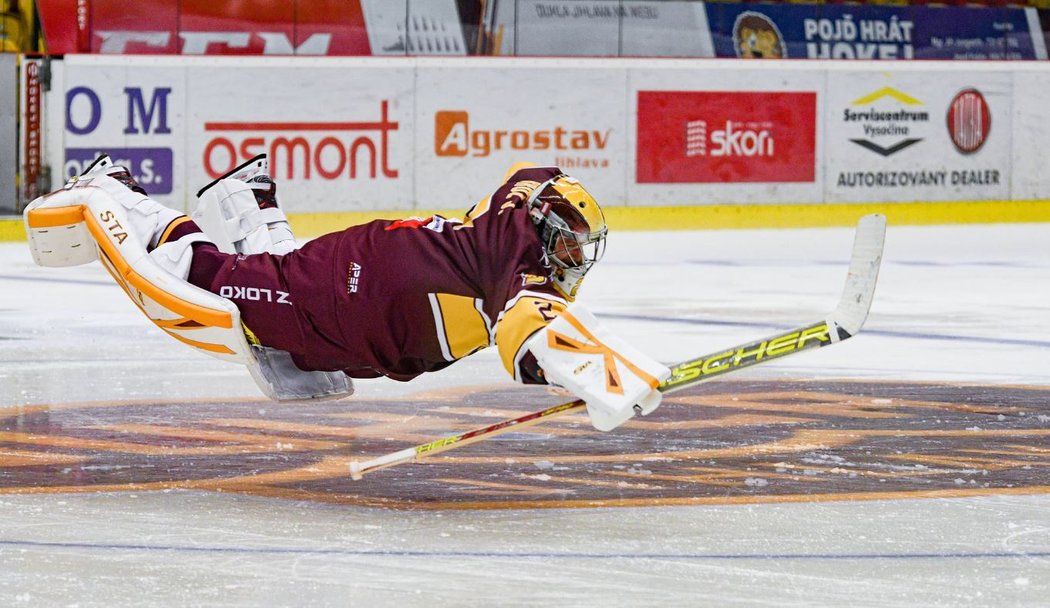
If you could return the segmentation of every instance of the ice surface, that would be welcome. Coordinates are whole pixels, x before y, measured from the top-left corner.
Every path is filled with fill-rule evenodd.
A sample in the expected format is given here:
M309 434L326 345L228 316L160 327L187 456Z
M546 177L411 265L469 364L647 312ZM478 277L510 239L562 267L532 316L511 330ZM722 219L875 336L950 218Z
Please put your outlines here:
M190 490L62 494L0 493L0 606L262 606L431 605L438 602L461 606L1040 606L1050 602L1050 500L1049 484L1026 493L959 498L587 509L421 511L365 508ZM1050 228L1046 224L949 227L895 227L891 217L880 284L865 331L846 343L740 372L740 377L763 379L847 379L1045 386L1050 383ZM607 255L589 278L580 299L624 338L667 363L820 319L838 300L853 237L849 229L613 233ZM259 397L247 373L185 349L148 324L97 264L69 269L36 268L23 244L0 244L0 408L113 400ZM442 389L510 384L491 348L442 372L405 384L378 380L359 383L358 398L393 398ZM557 473L553 454L531 470L537 477ZM18 447L0 440L0 458ZM845 466L830 456L813 466ZM757 472L747 483L757 487L767 479Z

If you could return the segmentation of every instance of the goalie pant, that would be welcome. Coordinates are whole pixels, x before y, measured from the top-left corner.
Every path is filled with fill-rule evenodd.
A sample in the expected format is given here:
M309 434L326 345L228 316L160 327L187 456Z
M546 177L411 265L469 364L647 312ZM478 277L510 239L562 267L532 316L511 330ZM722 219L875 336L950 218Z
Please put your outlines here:
M530 167L513 172L496 192L473 207L462 222L437 216L394 221L380 220L323 236L284 256L225 254L209 243L195 243L189 282L236 302L250 340L289 352L297 366L304 370L342 371L354 378L388 377L405 382L422 373L440 369L495 342L507 371L523 383L545 383L537 363L524 345L528 338L556 317L572 300L555 286L541 241L522 203L529 192L525 184L541 183L561 172L556 168ZM198 229L187 217L172 233L170 239Z

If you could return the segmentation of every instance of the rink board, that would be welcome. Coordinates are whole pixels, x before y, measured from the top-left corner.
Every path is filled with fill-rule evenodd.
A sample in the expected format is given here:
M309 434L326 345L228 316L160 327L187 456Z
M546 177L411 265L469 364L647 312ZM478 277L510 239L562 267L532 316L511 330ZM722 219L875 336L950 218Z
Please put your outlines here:
M196 190L239 162L259 153L269 153L284 207L291 213L354 213L465 209L497 187L507 167L520 160L559 166L582 180L605 207L706 207L1044 200L1050 177L1044 170L1050 133L1039 102L1050 93L1050 70L1037 63L868 62L509 58L323 58L70 56L52 63L51 89L42 93L34 120L23 119L23 137L44 153L35 159L51 168L53 186L82 168L103 149L125 164L153 197L177 209L191 210Z

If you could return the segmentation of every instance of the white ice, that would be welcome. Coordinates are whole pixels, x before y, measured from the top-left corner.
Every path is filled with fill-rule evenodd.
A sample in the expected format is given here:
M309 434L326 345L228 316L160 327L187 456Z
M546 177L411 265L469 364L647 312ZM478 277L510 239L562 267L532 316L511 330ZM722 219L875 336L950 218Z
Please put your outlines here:
M42 495L0 494L0 606L419 606L443 603L459 606L1038 606L1050 604L1050 495L1038 493L971 498L684 507L431 512L390 511L188 491ZM1050 224L931 227L894 227L891 217L880 284L864 333L845 343L740 372L740 377L935 381L957 384L1050 385ZM605 259L589 278L580 299L626 339L669 363L821 318L838 300L850 250L852 229L613 233ZM149 325L98 265L65 269L36 268L22 243L0 244L0 407L105 399L257 397L257 390L242 369L195 354ZM381 380L358 383L361 397L396 396L444 387L509 383L492 349L408 385Z

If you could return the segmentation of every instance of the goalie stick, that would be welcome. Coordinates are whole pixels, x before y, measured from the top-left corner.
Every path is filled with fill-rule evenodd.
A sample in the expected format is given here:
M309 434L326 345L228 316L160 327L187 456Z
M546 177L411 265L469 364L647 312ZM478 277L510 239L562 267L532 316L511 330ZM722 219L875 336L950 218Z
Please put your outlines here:
M657 388L663 393L674 392L734 371L812 349L839 343L857 334L866 320L873 298L882 257L886 223L885 216L873 214L862 217L856 231L848 275L837 307L824 319L759 340L720 350L713 353L679 363L672 368L672 375ZM447 437L365 461L352 460L349 465L352 479L359 480L367 473L402 463L415 462L438 453L460 447L510 431L538 424L554 417L583 410L587 407L583 400L575 400L463 433Z

